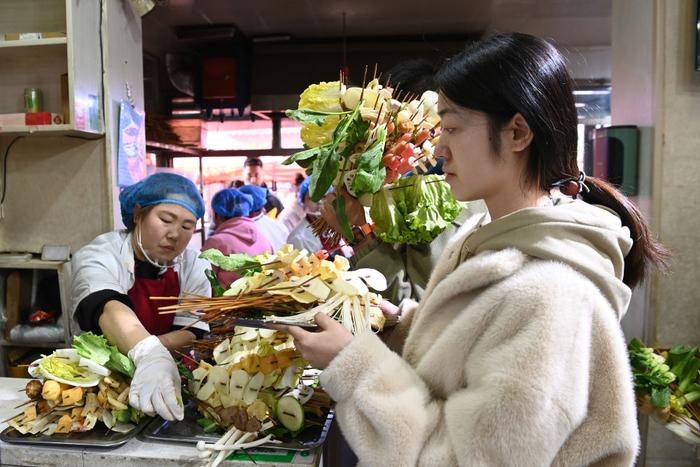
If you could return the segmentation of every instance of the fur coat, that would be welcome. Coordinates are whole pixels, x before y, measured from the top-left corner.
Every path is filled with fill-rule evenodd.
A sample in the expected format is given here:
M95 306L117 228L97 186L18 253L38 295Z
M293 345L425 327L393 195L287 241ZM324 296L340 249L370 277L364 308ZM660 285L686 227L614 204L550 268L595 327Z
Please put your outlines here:
M342 431L358 457L361 466L580 466L628 466L634 464L639 442L631 374L619 320L629 304L631 292L622 282L623 260L631 246L630 235L617 216L603 208L577 201L559 205L521 210L480 227L468 222L445 251L436 267L420 306L406 313L391 339L399 343L392 349L373 333L358 336L335 358L321 376L321 382L337 403L337 415Z

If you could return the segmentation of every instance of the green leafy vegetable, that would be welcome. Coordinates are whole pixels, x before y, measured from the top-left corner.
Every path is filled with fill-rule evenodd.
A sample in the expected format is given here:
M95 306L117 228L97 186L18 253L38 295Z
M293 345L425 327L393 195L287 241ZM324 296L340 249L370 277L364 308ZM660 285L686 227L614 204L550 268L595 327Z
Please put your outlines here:
M309 196L314 202L318 202L327 192L338 173L340 165L339 155L335 152L326 152L315 159L313 165L313 171L309 187Z
M220 427L217 424L217 423L210 419L205 417L197 419L197 424L203 428L204 433L212 433L218 431Z
M307 123L312 120L323 123L323 118L332 115L344 115L334 130L332 141L326 144L299 152L294 154L283 162L288 165L294 162L303 167L311 178L309 189L309 196L314 201L319 201L326 193L338 174L341 159L347 158L353 151L356 144L364 139L369 128L369 123L362 120L360 113L360 105L351 112L328 112L312 111L308 109L289 110L288 115L293 115L300 118L305 118ZM345 144L341 150L341 143Z
M217 249L209 249L201 253L199 257L208 261L213 265L218 267L225 271L236 272L244 276L263 271L259 261L253 257L242 253L232 254L227 256Z
M383 241L389 243L402 243L413 244L428 243L448 227L459 214L463 206L453 198L449 186L444 181L444 177L436 175L402 177L388 187L384 187L374 195L370 211L370 215L375 225L375 233Z
M214 296L217 297L222 296L225 290L221 285L216 275L212 269L205 270L205 275L210 283L212 290Z
M317 147L298 152L294 154L281 163L284 165L290 165L295 162L303 168L307 168L312 163L314 159L320 155L322 151L328 147L327 145Z
M383 155L386 138L386 130L381 127L377 131L377 138L368 149L359 156L357 163L357 171L352 182L352 191L358 196L366 193L371 194L376 193L383 185L386 174L386 170L383 163Z
M178 360L176 363L178 370L179 373L181 377L189 381L194 379L194 376L191 370L180 361Z
M341 195L337 195L333 202L333 206L336 213L337 219L340 226L342 235L347 239L351 241L354 237L354 235L345 211L345 198Z
M309 109L297 109L293 110L291 109L286 111L286 116L303 124L310 123L322 126L327 118L330 116L338 116L351 113L350 111L340 112L328 112Z
M345 145L341 153L341 158L346 159L355 152L355 146L359 143L363 142L367 136L368 130L369 132L370 123L362 119L358 113L347 129L345 140Z
M75 348L82 357L89 359L112 370L128 376L132 378L136 367L129 358L118 350L116 346L112 345L102 336L93 334L92 332L87 332L74 337L72 347Z

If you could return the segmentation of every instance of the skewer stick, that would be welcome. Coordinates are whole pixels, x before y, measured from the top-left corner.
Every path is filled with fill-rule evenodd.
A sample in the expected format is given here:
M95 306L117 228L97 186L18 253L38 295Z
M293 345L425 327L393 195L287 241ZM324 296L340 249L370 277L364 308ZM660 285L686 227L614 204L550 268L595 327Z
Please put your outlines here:
M377 75L377 70L378 66L377 62L375 62L373 74L373 80L376 79Z
M410 116L409 120L411 120L412 122L413 119L417 114L419 110L420 110L424 100L424 98L422 98L419 102L417 107L413 114Z
M23 413L21 413L13 416L4 420L0 421L0 424L5 423L6 423L22 416L23 416Z
M14 407L14 409L16 409L29 404L36 401L30 399Z
M409 185L405 185L389 188L387 189L390 190L403 189L411 186L410 183ZM442 180L432 180L434 181L429 181L425 182L426 184L437 183L444 181Z
M366 82L367 74L368 70L368 66L366 65L365 65L363 78L362 85L362 89L359 102L362 103L364 93Z

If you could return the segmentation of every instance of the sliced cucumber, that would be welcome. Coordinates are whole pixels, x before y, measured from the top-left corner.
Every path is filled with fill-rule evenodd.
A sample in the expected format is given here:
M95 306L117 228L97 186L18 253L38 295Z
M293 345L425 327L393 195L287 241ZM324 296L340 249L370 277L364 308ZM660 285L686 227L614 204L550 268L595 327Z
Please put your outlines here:
M291 396L284 396L278 400L276 408L276 414L277 418L284 427L293 432L301 430L304 424L304 411L300 402L295 398Z
M259 392L262 386L264 379L264 375L262 372L258 372L252 377L245 388L243 392L243 399L242 399L245 404L250 404L254 402L257 398Z

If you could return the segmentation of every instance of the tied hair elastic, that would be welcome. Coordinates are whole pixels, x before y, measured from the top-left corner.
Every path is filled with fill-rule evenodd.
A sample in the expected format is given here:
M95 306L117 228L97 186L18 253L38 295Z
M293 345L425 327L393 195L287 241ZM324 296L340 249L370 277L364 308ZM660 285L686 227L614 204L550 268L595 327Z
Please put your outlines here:
M585 172L581 171L578 177L570 177L555 182L550 185L551 188L558 187L561 193L575 199L582 191L589 192L591 191L585 183L586 177Z

